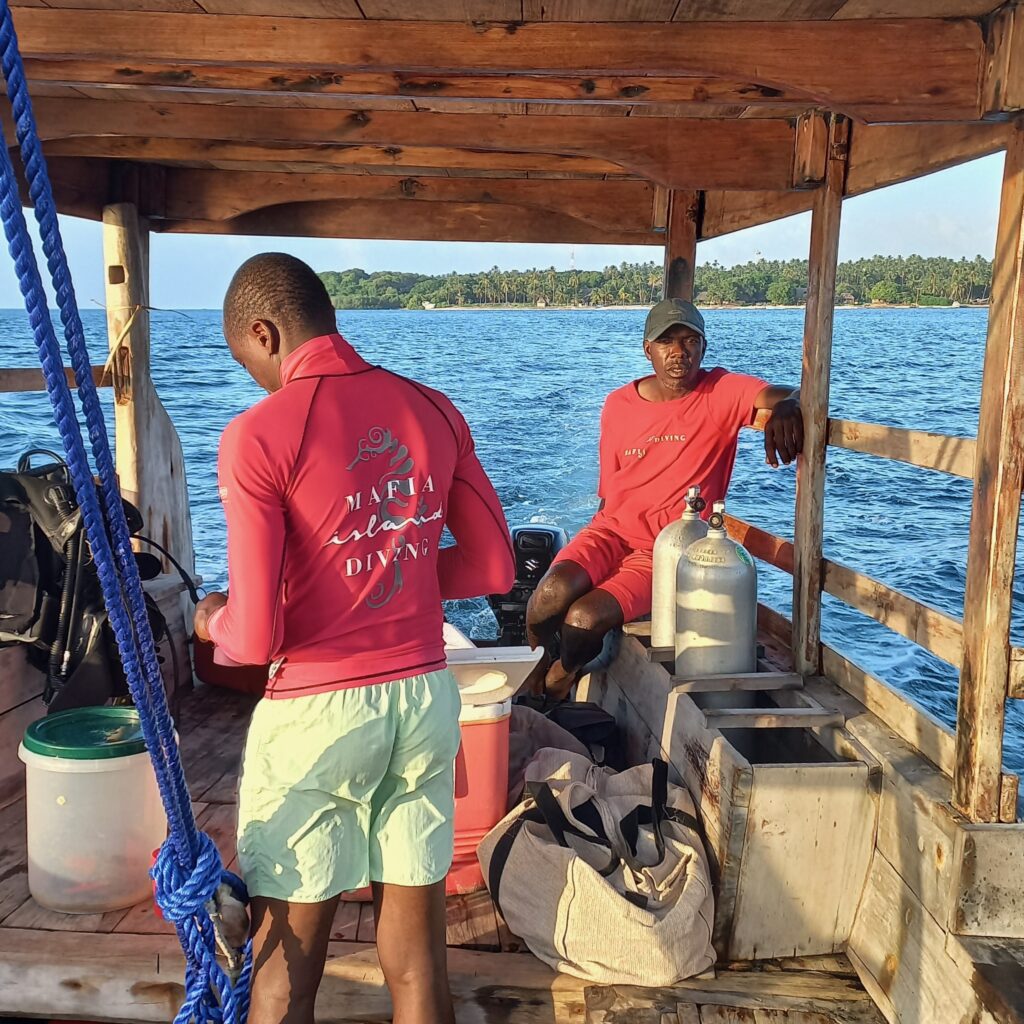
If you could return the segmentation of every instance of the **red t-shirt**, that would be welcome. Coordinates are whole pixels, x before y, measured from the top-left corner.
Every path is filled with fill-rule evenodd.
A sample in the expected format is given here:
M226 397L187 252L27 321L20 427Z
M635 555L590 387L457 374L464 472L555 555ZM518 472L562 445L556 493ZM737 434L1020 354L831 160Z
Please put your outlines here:
M638 550L650 550L661 528L682 514L687 489L697 484L708 505L725 497L732 472L740 429L753 423L755 398L767 385L762 379L717 368L705 371L695 388L685 396L660 403L641 398L636 380L610 393L601 414L599 496L604 499L604 508L594 517L593 525L612 531Z
M210 636L229 659L250 665L274 662L267 697L289 697L387 681L444 667L442 600L506 592L514 579L514 557L501 503L478 460L466 421L443 394L365 362L339 334L309 340L282 362L282 388L233 420L222 435L218 473L228 528L229 602L209 619ZM438 547L446 524L457 544Z

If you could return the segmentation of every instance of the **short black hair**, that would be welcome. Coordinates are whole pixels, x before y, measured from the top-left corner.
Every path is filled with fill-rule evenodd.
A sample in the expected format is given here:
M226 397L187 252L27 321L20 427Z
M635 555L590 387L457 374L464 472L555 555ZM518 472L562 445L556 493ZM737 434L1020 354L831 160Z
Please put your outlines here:
M223 311L225 331L234 335L256 320L268 320L282 327L306 327L327 332L336 330L335 310L323 282L306 263L286 253L270 252L256 255L245 261L235 273L225 295Z

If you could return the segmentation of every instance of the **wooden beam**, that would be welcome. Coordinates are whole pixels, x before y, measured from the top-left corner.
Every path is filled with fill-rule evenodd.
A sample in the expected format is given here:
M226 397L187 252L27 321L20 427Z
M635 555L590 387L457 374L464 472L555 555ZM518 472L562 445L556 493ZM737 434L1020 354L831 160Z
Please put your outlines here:
M740 728L767 729L792 728L821 728L831 726L841 726L844 721L843 713L822 708L814 709L805 707L791 708L774 707L769 709L755 708L728 708L708 710L704 712L707 728L717 730Z
M1015 699L1024 699L1024 648L1014 647L1010 652L1009 682L1008 691L1008 697Z
M776 192L754 191L730 191L710 190L705 192L705 203L701 239L708 239L809 211L813 205L814 193L809 191Z
M1024 109L1024 15L1015 4L1006 6L994 16L989 27L983 86L982 107L985 114L997 115Z
M672 118L757 118L794 119L804 114L808 100L783 104L742 105L714 103L657 103L635 104L628 102L555 102L501 98L470 99L454 98L411 98L365 95L348 96L329 93L260 92L137 85L87 84L63 82L39 82L32 85L34 97L83 98L134 102L236 105L257 108L267 107L417 111L457 114L481 113L527 115L602 116Z
M794 548L793 543L734 516L726 514L726 525L729 536L744 547L751 555L774 566L790 574L794 573Z
M661 186L655 186L651 212L652 228L656 233L666 233L668 228L669 206L670 198L672 191Z
M449 169L491 175L625 175L622 167L599 159L543 154L480 152L440 147L355 146L314 144L289 146L274 142L259 145L211 140L114 138L76 138L47 145L47 152L145 160L202 162L226 168L256 168L269 171L323 170L370 171L404 174L447 174ZM851 167L846 193L855 194L1000 149L1005 143L1006 124L858 126L851 139ZM701 237L713 237L809 209L812 197L809 193L712 191L707 192ZM70 182L59 200L63 211L83 216L97 216L106 195L95 183L99 170L91 170L86 177ZM202 68L181 71L182 80Z
M978 116L984 42L979 24L969 20L894 20L662 24L656 32L645 24L450 24L423 22L334 21L330 19L228 16L204 17L146 12L54 10L24 7L14 14L22 51L29 58L100 59L129 65L141 61L321 70L511 73L585 75L708 75L796 92L832 110L883 109L895 120L901 105L913 106L916 117L971 118ZM835 58L840 53L858 53L856 65Z
M1004 712L1008 683L1008 645L1024 458L1024 191L1024 130L1018 128L1011 136L1006 159L993 270L993 283L984 366L965 595L964 646L960 678L954 799L956 807L973 821L995 821L999 819Z
M999 817L999 822L1012 824L1017 823L1019 819L1018 811L1020 784L1019 776L1004 773L1001 778Z
M822 590L891 629L951 664L959 664L963 639L962 623L954 617L914 599L863 573L826 559L822 559ZM791 542L727 514L727 528L731 538L744 546L751 555L793 575L795 565L794 546Z
M759 601L757 611L757 624L759 633L764 635L778 643L780 648L784 650L785 656L789 654L789 644L792 632L791 622L783 614Z
M678 188L790 188L792 177L793 129L788 123L765 120L674 119L672 133L654 131L645 119L610 117L507 116L488 114L455 115L412 112L270 108L251 108L197 104L167 104L41 98L34 105L42 140L47 141L90 135L102 135L243 142L380 145L389 146L441 146L488 151L562 154L600 159L661 184Z
M663 285L663 297L693 300L697 242L700 232L702 197L700 192L686 192L674 189L669 194L668 213L665 246Z
M0 393L26 393L46 391L46 384L41 368L16 368L0 369ZM109 387L112 383L110 375L103 366L93 366L93 380L97 387ZM69 367L64 370L66 378L70 386L75 387L74 371Z
M824 676L860 703L905 742L909 744L947 776L952 776L955 760L955 740L952 732L945 724L911 698L895 689L827 645L823 645L822 656Z
M225 220L170 220L153 222L153 227L165 232L342 238L419 239L429 241L514 242L658 245L661 237L648 229L631 231L612 225L606 229L559 211L516 204L485 202L414 201L372 199L285 203Z
M122 494L141 511L146 535L161 543L189 572L194 569L191 522L183 453L178 435L154 388L150 372L148 228L133 205L125 203L108 206L103 213L103 237L108 336L111 352L115 399L116 467ZM165 563L164 572L172 571L171 563Z
M1005 149L1011 127L1004 123L982 123L930 125L854 125L851 131L849 165L846 187L847 195L857 195L951 167Z
M956 437L877 424L835 419L830 419L828 426L828 445L869 454L969 479L974 478L975 441L971 438Z
M81 137L47 143L44 149L49 157L80 157L184 164L230 170L257 170L269 172L340 173L448 174L452 172L521 177L540 175L594 177L627 176L620 166L603 160L546 154L527 154L464 150L440 146L399 147L395 146L334 144L327 142L307 144L227 142L216 140L169 139L130 137Z
M699 108L708 105L771 106L805 101L800 92L708 76L593 75L490 74L486 75L449 74L437 75L402 72L344 72L327 63L322 69L208 65L177 62L29 58L25 62L29 82L106 87L123 90L123 98L131 99L138 88L159 89L170 102L204 90L220 96L222 102L247 102L255 95L302 100L314 103L320 98L349 99L356 105L363 97L418 101L440 100L469 103L488 101L542 102L548 105L628 105L638 107L666 104Z
M602 180L562 181L516 179L417 177L324 174L241 172L170 167L166 172L162 201L163 217L172 220L228 220L275 204L324 200L371 200L388 199L405 202L455 202L516 205L565 214L605 230L620 230L653 235L650 218L654 187L640 180Z
M960 124L856 125L851 127L849 167L846 185L846 196L857 195L951 167L1004 149L1010 128L1006 123L985 122ZM701 238L710 238L809 211L813 202L813 192L707 191Z
M815 195L812 217L809 259L809 281L805 314L801 394L804 425L804 446L797 468L794 556L793 634L792 649L796 670L803 675L818 674L820 666L820 622L823 575L822 540L823 530L825 465L835 285L841 215L847 159L848 121L834 116L830 128L825 182Z
M794 178L794 186L802 188L811 188L817 186L824 180L829 144L829 124L825 117L817 111L811 111L804 114L798 119L796 127L796 144Z
M770 691L802 688L804 683L803 677L794 673L755 672L736 675L714 675L704 676L689 680L682 677L672 676L671 685L675 691L687 693L709 693L743 691Z
M182 1003L185 962L177 938L172 935L91 934L2 927L0 931L0 1012L43 1017L83 1017L98 1020L161 1024L172 1019ZM493 1024L523 1024L542 1020L551 1024L570 1024L581 1020L584 982L553 971L534 957L449 949L447 955L453 1000L459 1021L487 1021ZM391 1018L391 1003L373 944L330 942L323 979L317 995L316 1018L323 1024L350 1024L354 1021L383 1021Z

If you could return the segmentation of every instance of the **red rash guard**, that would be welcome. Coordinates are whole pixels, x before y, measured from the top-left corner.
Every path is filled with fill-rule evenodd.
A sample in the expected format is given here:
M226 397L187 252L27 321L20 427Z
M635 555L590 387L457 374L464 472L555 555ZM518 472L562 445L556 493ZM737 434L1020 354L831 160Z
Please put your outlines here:
M600 470L598 493L606 504L593 518L593 525L614 532L636 550L651 550L659 531L682 513L688 487L699 484L709 515L712 503L725 497L735 460L739 429L754 423L756 398L768 384L759 378L715 368L704 372L694 389L682 397L662 402L650 402L639 395L636 380L611 393L602 409L599 446Z
M219 482L228 528L229 602L209 619L210 637L231 660L247 664L273 663L267 697L290 697L388 681L445 667L441 601L509 591L516 571L509 533L498 497L478 460L467 422L443 394L365 362L339 334L312 339L287 357L281 367L282 388L233 420L224 432L219 453ZM444 525L456 538L456 546L438 548Z

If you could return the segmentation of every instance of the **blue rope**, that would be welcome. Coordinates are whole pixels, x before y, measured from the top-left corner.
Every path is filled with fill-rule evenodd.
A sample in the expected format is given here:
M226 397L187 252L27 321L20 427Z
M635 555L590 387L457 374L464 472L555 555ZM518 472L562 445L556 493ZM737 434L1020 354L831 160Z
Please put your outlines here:
M158 904L166 919L174 923L186 957L185 999L175 1024L218 1022L245 1024L252 951L247 946L243 971L235 984L216 960L216 935L205 907L223 881L244 899L244 887L238 878L225 870L215 844L196 827L166 698L141 584L122 505L105 424L57 219L57 212L32 109L12 16L6 0L0 0L0 61L14 115L22 162L63 324L65 339L100 481L94 481L25 217L6 141L0 147L0 218L15 266L54 413L110 621L153 765L170 830L153 869Z

